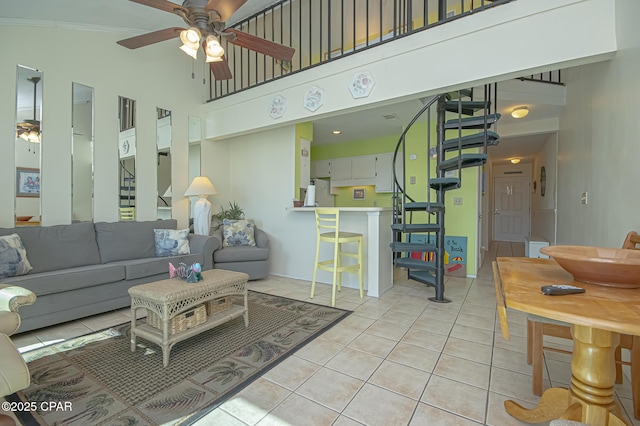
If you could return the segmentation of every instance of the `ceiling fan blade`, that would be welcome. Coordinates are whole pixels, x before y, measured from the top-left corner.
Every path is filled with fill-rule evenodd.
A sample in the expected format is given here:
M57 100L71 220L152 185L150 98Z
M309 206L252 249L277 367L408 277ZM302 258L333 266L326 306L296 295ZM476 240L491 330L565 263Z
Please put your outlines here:
M214 75L216 81L232 79L232 75L226 59L223 55L222 61L208 63L210 64L210 68Z
M190 12L188 9L180 5L170 2L166 0L130 0L136 3L151 7L171 13L175 13L176 9L184 11L186 13Z
M174 38L179 37L180 33L183 29L179 27L173 27L165 29L141 35L118 41L116 43L130 49L136 49L142 47Z
M236 36L234 40L231 36L227 39L230 43L267 55L286 62L290 62L295 52L296 49L257 37L229 27L225 32L232 33Z
M204 9L208 11L213 10L217 12L220 16L220 21L224 22L244 4L247 0L209 0Z

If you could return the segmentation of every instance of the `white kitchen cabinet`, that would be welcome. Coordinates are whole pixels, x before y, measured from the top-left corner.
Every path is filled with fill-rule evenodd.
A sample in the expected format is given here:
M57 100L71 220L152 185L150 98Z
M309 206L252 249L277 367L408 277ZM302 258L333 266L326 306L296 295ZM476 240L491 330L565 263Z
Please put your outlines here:
M330 177L331 167L331 160L319 160L311 162L311 172L310 174L311 178L326 178Z
M393 153L384 153L376 155L376 166L375 191L378 193L393 192L394 185L393 172ZM402 172L401 163L396 164L396 172L398 180L402 183Z
M351 179L374 179L376 176L376 155L369 155L363 156L351 157Z
M332 181L336 180L348 180L352 179L352 163L350 157L343 158L331 159L330 176Z

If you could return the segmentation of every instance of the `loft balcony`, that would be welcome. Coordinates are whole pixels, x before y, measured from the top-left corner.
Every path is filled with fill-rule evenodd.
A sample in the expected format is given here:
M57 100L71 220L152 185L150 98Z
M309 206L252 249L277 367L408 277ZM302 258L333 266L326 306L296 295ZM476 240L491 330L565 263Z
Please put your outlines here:
M230 27L296 49L291 62L282 62L269 56L223 41L225 56L231 72L231 78L219 80L212 72L209 99L214 100L292 75L322 64L341 59L360 52L436 26L444 24L513 1L509 0L284 0Z

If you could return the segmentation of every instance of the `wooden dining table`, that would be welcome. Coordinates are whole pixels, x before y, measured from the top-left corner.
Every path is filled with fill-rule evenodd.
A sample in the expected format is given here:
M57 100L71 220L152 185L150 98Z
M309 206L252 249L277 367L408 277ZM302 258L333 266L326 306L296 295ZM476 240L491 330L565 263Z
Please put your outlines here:
M544 392L537 406L528 409L510 400L504 402L506 411L513 417L528 423L539 423L555 419L577 420L592 426L610 426L627 425L621 408L617 402L614 393L615 371L615 350L619 343L621 334L640 335L640 289L626 289L574 281L573 276L560 267L553 259L515 258L498 257L497 262L500 287L506 308L570 323L573 342L573 349L571 361L571 384L569 389L552 387ZM541 285L564 284L577 286L585 289L585 293L550 296L541 294ZM503 335L507 332L503 322Z

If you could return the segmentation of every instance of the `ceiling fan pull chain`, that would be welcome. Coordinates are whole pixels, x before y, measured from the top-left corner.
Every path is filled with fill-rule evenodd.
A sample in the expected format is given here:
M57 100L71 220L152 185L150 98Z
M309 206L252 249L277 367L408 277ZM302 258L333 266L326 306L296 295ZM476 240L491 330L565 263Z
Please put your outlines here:
M203 61L203 85L206 85L206 65L207 65L206 61Z
M191 75L192 79L195 79L195 75L194 62L196 62L192 60L191 63L192 67L192 71Z

